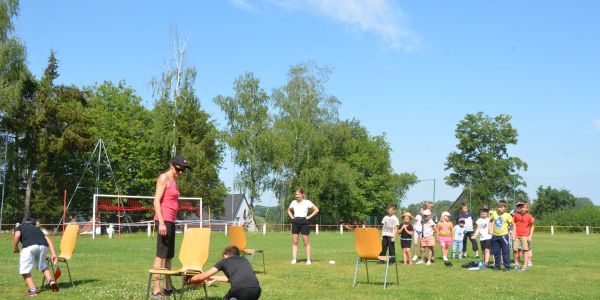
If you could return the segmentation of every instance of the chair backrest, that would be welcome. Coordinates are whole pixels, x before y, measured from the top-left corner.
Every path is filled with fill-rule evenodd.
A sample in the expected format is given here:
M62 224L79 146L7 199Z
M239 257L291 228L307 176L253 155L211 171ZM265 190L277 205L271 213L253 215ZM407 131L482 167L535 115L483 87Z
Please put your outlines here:
M179 259L184 269L190 269L201 270L208 259L209 253L211 232L210 228L190 228L185 231L179 254Z
M75 224L69 224L65 229L61 240L60 247L60 256L70 260L74 252L76 244L77 237L79 232L79 225Z
M381 240L379 236L379 232L377 228L357 228L354 230L355 238L355 249L359 257L367 259L377 259L381 252Z
M241 226L229 226L228 229L228 234L230 245L233 245L237 247L240 251L244 251L246 249L247 243L245 231L243 227Z

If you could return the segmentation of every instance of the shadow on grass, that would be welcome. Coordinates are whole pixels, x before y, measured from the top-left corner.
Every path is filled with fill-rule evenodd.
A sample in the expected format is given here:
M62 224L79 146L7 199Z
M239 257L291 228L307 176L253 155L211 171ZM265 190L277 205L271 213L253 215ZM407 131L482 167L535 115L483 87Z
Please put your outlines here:
M59 285L61 290L75 288L80 285L84 285L90 283L92 283L100 281L101 280L95 279L82 279L78 280L74 280L72 286L71 283L67 281L65 282L59 282ZM46 284L44 289L51 289Z

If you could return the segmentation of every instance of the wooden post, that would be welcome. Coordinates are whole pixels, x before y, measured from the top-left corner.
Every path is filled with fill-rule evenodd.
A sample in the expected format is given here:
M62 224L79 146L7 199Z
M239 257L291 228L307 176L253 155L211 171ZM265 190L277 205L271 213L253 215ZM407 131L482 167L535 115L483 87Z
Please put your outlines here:
M266 227L267 227L265 223L263 223L262 230L263 235L266 235Z
M551 234L553 237L554 233L554 226L551 226Z
M147 234L148 238L150 238L152 234L152 232L151 223L148 223L147 226Z
M589 226L586 226L586 235L589 235Z
M315 232L316 230L316 235L320 234L319 233L319 224L316 224L316 228Z
M225 230L224 232L226 237L228 234L228 226L226 222L224 225L225 229Z
M343 224L340 224L340 228L339 231L340 229L340 234L343 234Z

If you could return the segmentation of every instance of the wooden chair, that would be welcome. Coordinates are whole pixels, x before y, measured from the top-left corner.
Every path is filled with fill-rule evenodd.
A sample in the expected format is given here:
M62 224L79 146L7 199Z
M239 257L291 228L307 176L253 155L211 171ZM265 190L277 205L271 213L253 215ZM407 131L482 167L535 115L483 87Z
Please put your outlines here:
M241 226L228 226L228 235L230 244L236 246L240 251L244 255L250 255L250 261L252 261L255 253L259 253L262 255L263 273L266 273L264 255L264 249L246 249L247 243L246 234L244 228Z
M383 261L386 263L384 281L384 290L387 285L387 281L389 265L391 259L396 258L393 256L380 256L382 248L378 229L374 228L357 228L354 230L355 238L355 249L358 255L355 268L353 283L353 287L356 286L356 280L358 267L361 262L365 263L367 275L367 282L369 282L368 261L375 261L379 262ZM396 278L397 284L399 284L398 275L398 268L396 263L394 263L396 270Z
M208 228L191 228L185 231L178 258L182 266L179 270L157 269L149 269L149 273L146 299L149 299L151 282L152 283L152 275L173 276L182 276L182 285L180 289L180 296L182 299L185 289L192 286L187 279L191 276L202 273L204 265L208 259L209 253L211 230ZM203 284L206 299L208 299L208 293L205 285Z
M68 261L72 258L74 252L79 231L79 225L75 224L70 224L66 226L65 230L61 239L60 248L60 254L57 258L57 264L62 263L66 264L67 269L71 286L73 286L73 283L70 270ZM52 270L52 274L54 274L54 266L51 262L49 257L45 257ZM45 280L45 276L43 280L41 286L43 287Z

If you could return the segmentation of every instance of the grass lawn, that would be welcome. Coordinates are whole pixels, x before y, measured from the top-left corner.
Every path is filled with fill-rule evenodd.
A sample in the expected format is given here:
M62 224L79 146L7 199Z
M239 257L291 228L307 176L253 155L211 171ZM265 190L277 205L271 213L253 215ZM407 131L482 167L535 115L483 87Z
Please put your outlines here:
M399 265L400 285L395 284L395 275L392 267L389 279L393 282L385 291L382 286L384 265L368 264L372 283L367 283L363 264L359 270L358 285L352 288L352 278L356 256L354 252L354 239L352 234L322 233L316 236L313 231L311 235L313 250L313 265L298 264L290 266L291 252L291 236L285 233L270 233L266 235L248 236L249 248L265 248L267 273L257 273L263 290L263 299L392 299L424 297L436 299L473 299L483 297L492 297L502 299L600 299L600 236L579 234L536 235L534 242L534 267L526 272L498 272L490 270L469 271L459 268L467 260L454 260L454 267L448 268L438 261L432 266L419 265L410 267ZM151 265L155 249L155 240L147 238L144 234L133 234L111 239L103 236L93 240L88 236L80 236L71 266L75 287L69 285L65 267L61 267L63 275L59 281L61 288L60 293L53 293L46 289L39 295L41 299L144 299L147 280L147 270ZM5 234L0 237L0 290L2 299L22 298L26 290L24 282L18 272L18 254L12 254L11 237ZM227 237L219 231L212 234L210 255L206 269L218 261L222 248L227 245ZM228 288L228 284L216 284L208 288L211 299L222 299ZM203 298L203 291L197 290L192 292L194 300ZM35 270L36 285L40 283L42 274ZM254 259L255 270L262 270L259 259ZM304 257L303 247L299 246L299 259ZM58 248L60 236L52 238ZM436 256L442 253L436 245ZM329 264L328 260L336 260L335 264ZM176 238L181 241L182 235ZM397 244L397 252L401 252Z

